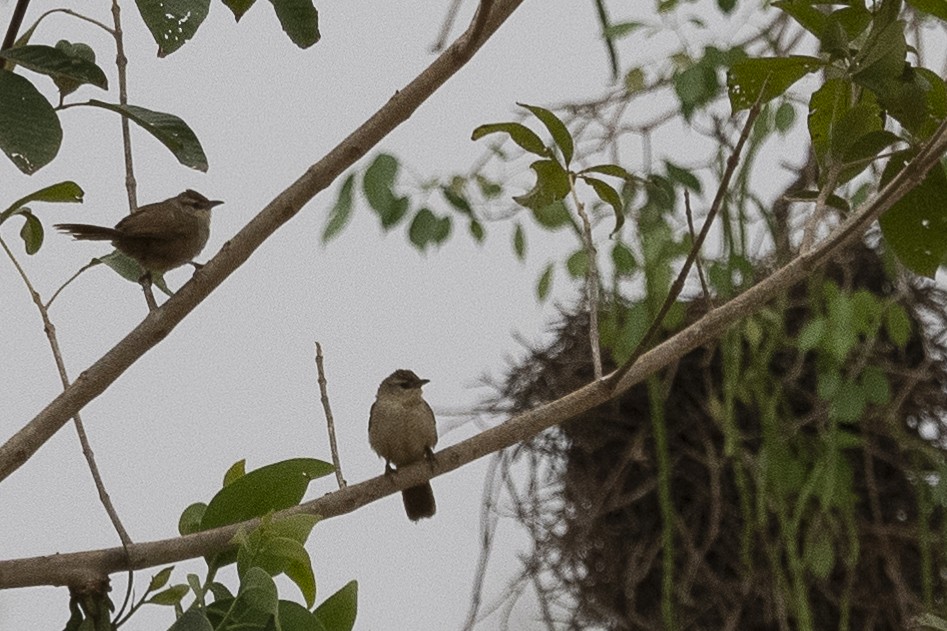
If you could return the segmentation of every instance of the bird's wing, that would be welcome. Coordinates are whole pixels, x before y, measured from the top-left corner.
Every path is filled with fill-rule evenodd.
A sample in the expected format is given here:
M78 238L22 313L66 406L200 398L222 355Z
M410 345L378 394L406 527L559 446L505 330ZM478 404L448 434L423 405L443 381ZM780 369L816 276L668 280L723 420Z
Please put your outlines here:
M177 213L138 211L123 218L115 227L126 236L134 238L142 238L166 240L174 240L189 235L189 221L182 222Z

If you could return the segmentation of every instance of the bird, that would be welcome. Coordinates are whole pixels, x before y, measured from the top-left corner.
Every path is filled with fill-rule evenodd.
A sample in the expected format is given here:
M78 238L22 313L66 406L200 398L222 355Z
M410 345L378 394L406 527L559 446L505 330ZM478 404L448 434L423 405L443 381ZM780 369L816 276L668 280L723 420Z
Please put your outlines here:
M429 379L421 379L411 370L399 369L384 379L378 387L376 399L370 410L368 431L370 447L385 460L385 475L392 475L392 464L399 468L427 459L430 464L434 462L433 447L438 443L435 417L429 405L422 397L422 386L429 383ZM436 503L430 481L402 490L402 497L405 510L409 519L415 522L423 518L432 517L436 511Z
M162 273L188 263L200 266L192 260L204 249L209 237L211 209L223 203L219 200L211 200L190 188L174 197L142 206L135 212L125 217L112 228L87 224L68 223L56 224L55 228L72 236L77 240L110 241L115 248L135 260L145 271L141 281L150 281L152 273Z

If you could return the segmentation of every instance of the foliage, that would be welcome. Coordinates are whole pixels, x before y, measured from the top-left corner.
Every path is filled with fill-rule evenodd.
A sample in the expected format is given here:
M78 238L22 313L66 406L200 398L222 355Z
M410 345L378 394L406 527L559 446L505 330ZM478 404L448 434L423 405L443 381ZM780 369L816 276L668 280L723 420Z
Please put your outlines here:
M357 598L357 583L353 580L315 607L316 583L310 558L303 546L319 517L302 513L276 518L273 513L297 505L302 498L310 481L332 473L331 464L308 458L298 458L267 465L246 474L244 461L238 461L225 473L223 488L207 503L194 503L184 510L179 521L179 534L186 535L259 517L260 524L249 532L239 531L230 548L206 559L208 567L206 577L188 573L185 583L170 584L174 566L165 568L152 576L146 591L125 616L113 623L102 611L114 609L103 589L94 599L88 593L81 599L73 595L72 615L66 627L67 631L82 631L91 623L103 625L95 628L112 629L122 625L144 604L173 607L177 619L169 631L209 629L243 631L274 629L317 631L349 631L354 627ZM279 598L273 577L284 573L299 589L306 603L304 607L292 601ZM240 583L236 595L215 577L219 570L235 562ZM183 601L190 596L193 600L186 608Z

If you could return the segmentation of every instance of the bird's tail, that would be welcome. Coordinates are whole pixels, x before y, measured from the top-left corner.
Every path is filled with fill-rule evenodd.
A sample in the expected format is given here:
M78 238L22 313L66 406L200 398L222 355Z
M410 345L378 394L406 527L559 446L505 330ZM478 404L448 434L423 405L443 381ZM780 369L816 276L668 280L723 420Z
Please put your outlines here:
M436 505L432 487L430 483L426 483L416 486L410 487L402 491L403 502L408 518L413 521L417 521L423 518L428 518L433 516L436 511Z
M65 224L55 224L55 228L65 233L69 234L78 240L105 240L110 241L120 236L120 234L116 229L86 224L79 224L67 223Z

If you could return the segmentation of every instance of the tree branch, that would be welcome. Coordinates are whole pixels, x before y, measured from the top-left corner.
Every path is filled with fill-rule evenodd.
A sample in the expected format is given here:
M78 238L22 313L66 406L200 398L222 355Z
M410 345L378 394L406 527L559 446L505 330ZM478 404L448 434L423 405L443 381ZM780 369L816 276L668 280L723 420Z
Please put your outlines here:
M75 382L0 447L0 482L20 467L76 413L105 390L142 355L161 341L202 301L253 254L256 249L279 228L291 219L317 194L326 188L389 133L413 114L421 104L462 67L524 0L497 0L481 28L479 19L429 66L403 89L395 92L391 99L364 123L278 195L174 295L159 308L153 311L123 339L78 377ZM473 38L474 30L482 32L479 38Z

